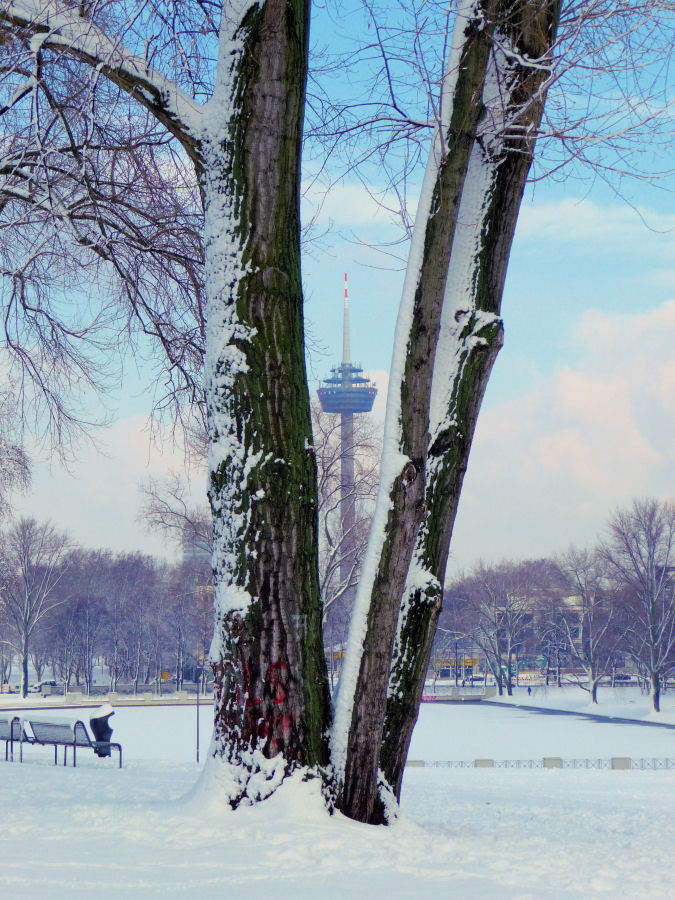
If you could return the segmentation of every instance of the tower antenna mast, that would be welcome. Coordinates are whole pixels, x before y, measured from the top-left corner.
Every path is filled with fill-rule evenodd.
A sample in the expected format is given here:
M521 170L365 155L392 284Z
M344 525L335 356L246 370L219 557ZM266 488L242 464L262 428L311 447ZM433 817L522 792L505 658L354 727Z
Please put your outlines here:
M343 354L342 365L347 366L351 364L350 353L349 315L348 285L347 272L344 275L344 301L343 324Z

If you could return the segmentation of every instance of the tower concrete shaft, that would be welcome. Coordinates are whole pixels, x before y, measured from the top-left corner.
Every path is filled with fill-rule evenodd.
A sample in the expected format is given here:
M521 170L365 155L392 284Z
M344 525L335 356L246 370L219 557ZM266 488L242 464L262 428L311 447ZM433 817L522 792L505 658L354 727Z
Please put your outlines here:
M341 418L341 494L340 503L342 530L342 540L340 566L340 580L343 585L348 583L354 566L355 550L356 495L355 476L354 429L354 413L342 413Z

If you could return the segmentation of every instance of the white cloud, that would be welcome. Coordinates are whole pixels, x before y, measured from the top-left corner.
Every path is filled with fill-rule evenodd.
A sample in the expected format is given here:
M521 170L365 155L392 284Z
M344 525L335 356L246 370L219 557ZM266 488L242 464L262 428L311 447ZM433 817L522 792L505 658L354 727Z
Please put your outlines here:
M564 549L568 544L593 542L611 510L638 495L673 496L673 449L675 445L675 365L672 358L675 345L675 300L646 313L618 316L590 311L584 315L575 338L581 355L578 365L559 368L550 378L537 380L528 394L486 408L480 415L452 549L455 567L469 565L479 557L534 556Z
M671 360L658 367L656 374L659 398L664 409L675 414L675 360Z
M71 473L55 462L49 465L45 462L36 462L32 492L14 504L17 514L30 515L42 520L49 519L83 545L90 547L107 547L116 551L131 550L175 556L175 550L165 544L161 537L148 534L138 519L141 502L138 486L149 476L160 477L183 467L183 455L168 442L151 442L147 419L137 416L121 420L96 434L96 446L84 445ZM196 474L192 485L195 496L205 493L204 478Z
M675 215L662 213L646 207L634 208L622 203L599 205L588 199L566 198L559 201L522 206L518 222L518 236L530 239L590 243L594 248L604 243L614 246L617 242L632 243L637 240L641 243L648 243L653 235L671 235L673 248L675 249Z
M379 427L383 426L385 418L389 379L389 372L382 370L368 370L364 373L369 376L375 383L378 391L373 407L372 414L372 418Z
M669 300L653 310L638 314L615 315L593 310L587 311L583 316L577 330L577 336L589 352L599 353L604 366L608 355L614 356L618 347L623 354L622 361L626 358L633 362L644 363L652 352L662 353L672 347L672 338L675 327L675 300Z
M400 201L398 195L385 185L372 185L368 191L360 182L342 181L327 189L319 183L311 184L305 191L302 202L303 222L315 218L318 224L339 229L352 229L388 226L393 222L399 223ZM415 188L406 198L408 214L413 216L417 205L418 193Z

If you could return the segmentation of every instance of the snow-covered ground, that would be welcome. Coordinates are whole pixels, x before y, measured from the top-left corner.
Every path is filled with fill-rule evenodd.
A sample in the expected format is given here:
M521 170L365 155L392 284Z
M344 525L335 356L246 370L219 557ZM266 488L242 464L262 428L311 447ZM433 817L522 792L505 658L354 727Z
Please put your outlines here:
M0 805L3 821L0 843L0 895L26 898L117 897L378 898L427 898L442 893L452 898L586 898L590 897L673 898L672 849L675 844L675 772L412 768L405 773L402 819L392 828L371 828L324 814L317 783L287 783L275 797L260 806L231 813L219 804L215 785L200 778L201 767L195 763L195 707L119 708L111 723L124 747L124 769L83 752L76 769L52 766L52 750L26 747L24 764L0 762ZM536 713L484 704L424 705L413 739L410 758L436 761L478 758L526 759L549 755L568 757L675 757L675 730ZM208 708L201 707L202 759L208 742ZM628 705L630 697L623 692L616 704Z
M600 686L598 692L598 705L590 704L590 694L574 685L558 688L554 686L534 685L529 696L526 687L515 687L513 697L502 696L493 698L495 702L504 702L549 708L575 711L612 717L638 719L675 724L675 692L671 689L661 695L661 711L657 714L653 714L649 695L641 692L637 686L624 686L613 688L606 686Z

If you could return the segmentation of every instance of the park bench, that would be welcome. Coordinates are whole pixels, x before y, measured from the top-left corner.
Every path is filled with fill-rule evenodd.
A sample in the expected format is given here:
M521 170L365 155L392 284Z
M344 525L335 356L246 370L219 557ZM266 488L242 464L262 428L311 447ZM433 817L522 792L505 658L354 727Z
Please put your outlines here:
M23 744L54 745L54 764L58 763L58 747L63 746L63 765L67 765L67 757L68 749L72 748L73 767L76 767L77 750L83 748L91 749L100 757L111 756L111 749L116 749L119 756L119 767L122 768L122 748L120 744L104 740L93 740L84 723L80 720L73 722L62 720L48 719L41 717L26 716L21 720L22 728L19 739L20 747L20 760L23 761Z
M18 716L0 716L0 740L4 740L5 744L5 758L7 762L9 758L8 749L11 754L11 758L13 761L13 746L15 742L20 743L23 729L21 722Z

